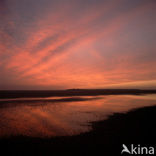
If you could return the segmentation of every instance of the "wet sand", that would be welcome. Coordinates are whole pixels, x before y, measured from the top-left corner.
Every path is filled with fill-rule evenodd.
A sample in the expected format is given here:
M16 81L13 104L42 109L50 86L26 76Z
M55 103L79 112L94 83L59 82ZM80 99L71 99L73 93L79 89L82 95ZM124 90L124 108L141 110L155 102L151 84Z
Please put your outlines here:
M89 132L83 133L79 135L73 136L57 137L46 139L42 138L35 138L22 136L12 137L0 139L1 153L3 149L7 156L8 155L13 155L13 154L22 156L25 155L40 155L44 156L49 155L53 156L66 155L80 155L78 156L93 155L116 156L121 154L122 145L123 143L127 145L134 144L138 145L138 144L146 146L155 146L156 134L156 125L155 121L156 117L156 106L149 106L151 107L146 107L133 110L127 113L116 113L112 115L106 120L95 122L92 123L92 130Z

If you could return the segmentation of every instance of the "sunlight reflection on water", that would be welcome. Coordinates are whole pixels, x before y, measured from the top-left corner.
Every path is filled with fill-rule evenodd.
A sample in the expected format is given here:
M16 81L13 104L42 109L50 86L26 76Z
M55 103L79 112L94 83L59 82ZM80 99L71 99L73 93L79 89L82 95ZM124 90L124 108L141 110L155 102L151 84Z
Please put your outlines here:
M1 100L0 106L0 136L3 137L13 135L20 135L38 137L49 137L56 136L71 135L78 134L82 132L88 131L91 129L90 122L95 121L106 119L110 115L117 112L126 112L132 109L147 106L156 105L156 96L151 94L152 95L116 95L98 96L90 97L92 96L84 97L76 97L77 99L73 101L74 97L63 97L37 98L11 99L5 99ZM48 100L56 100L62 99L62 101L47 101ZM63 100L68 98L71 101L64 101ZM33 101L38 100L34 103Z

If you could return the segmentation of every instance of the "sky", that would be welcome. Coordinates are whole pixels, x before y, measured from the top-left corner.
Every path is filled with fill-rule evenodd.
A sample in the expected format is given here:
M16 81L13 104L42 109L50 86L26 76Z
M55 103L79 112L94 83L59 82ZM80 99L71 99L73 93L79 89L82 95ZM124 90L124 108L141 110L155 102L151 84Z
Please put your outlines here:
M0 89L23 89L58 89L81 88L125 88L156 89L156 0L0 0Z

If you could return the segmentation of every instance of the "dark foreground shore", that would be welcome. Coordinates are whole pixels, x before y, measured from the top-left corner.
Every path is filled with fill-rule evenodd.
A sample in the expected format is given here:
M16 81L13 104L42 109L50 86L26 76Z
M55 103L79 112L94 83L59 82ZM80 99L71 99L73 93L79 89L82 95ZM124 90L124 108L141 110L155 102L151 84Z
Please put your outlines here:
M58 137L46 139L26 137L22 136L5 138L0 139L0 144L1 154L4 150L3 156L8 155L12 155L21 156L25 155L29 156L32 155L36 156L40 155L44 156L48 155L53 156L60 156L69 155L76 156L74 155L85 156L93 155L98 156L114 156L121 155L122 144L126 144L129 148L130 144L145 146L156 146L156 121L155 123L156 115L156 105L151 107L147 107L134 110L127 113L117 113L111 116L106 120L92 123L92 131L75 136Z

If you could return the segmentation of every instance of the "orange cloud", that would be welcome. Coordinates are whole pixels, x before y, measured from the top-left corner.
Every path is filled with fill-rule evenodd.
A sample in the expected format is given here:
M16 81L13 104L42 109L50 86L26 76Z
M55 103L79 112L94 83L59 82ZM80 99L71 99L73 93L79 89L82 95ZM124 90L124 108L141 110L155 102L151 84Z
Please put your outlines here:
M153 72L154 70L155 62L152 58L151 54L153 54L155 47L151 46L152 50L148 53L149 46L145 47L145 38L141 38L133 33L132 26L139 32L144 35L144 29L150 32L150 30L147 30L148 24L146 21L151 13L151 9L155 9L152 2L145 2L139 5L130 3L130 6L126 5L127 9L125 9L123 1L113 2L115 3L109 2L107 3L101 2L97 5L92 5L85 10L81 9L83 13L79 10L76 2L69 6L65 4L64 7L58 6L58 9L52 10L48 9L42 13L38 13L40 16L33 21L31 21L26 25L22 23L23 27L20 27L20 30L15 29L14 35L10 35L7 31L0 30L3 35L6 42L0 42L0 54L1 58L0 65L5 73L3 82L10 73L15 77L9 82L15 83L15 81L21 85L22 84L30 86L33 85L44 87L58 86L62 86L62 88L69 88L73 87L82 88L82 87L91 88L102 87L117 84L133 82L154 80L156 76ZM138 20L146 25L141 29ZM145 58L141 61L142 56L148 56L149 60ZM132 43L137 39L138 45ZM139 45L140 41L142 46ZM15 25L17 24L15 20Z

